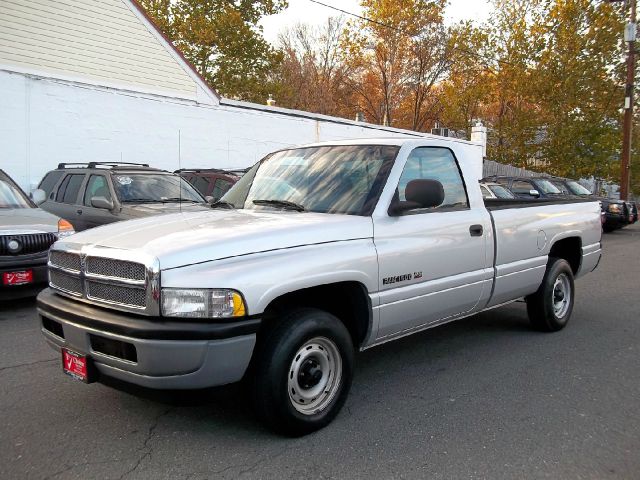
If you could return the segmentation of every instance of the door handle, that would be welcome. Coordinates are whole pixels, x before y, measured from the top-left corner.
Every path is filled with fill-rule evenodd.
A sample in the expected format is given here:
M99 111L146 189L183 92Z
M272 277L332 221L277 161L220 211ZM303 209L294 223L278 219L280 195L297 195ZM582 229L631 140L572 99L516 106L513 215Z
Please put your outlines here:
M78 209L77 212L78 215L80 215L84 212L80 209Z
M473 236L482 236L483 234L483 226L479 224L474 224L476 225L471 225L469 228L470 235Z

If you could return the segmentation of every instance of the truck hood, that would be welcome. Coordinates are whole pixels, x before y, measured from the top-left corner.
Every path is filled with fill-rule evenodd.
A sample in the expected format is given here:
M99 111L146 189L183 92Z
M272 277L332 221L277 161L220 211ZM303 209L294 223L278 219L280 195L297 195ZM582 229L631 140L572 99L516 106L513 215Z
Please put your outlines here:
M58 232L58 217L38 208L21 208L19 209L0 209L0 235L7 231L18 232Z
M373 237L372 218L346 215L326 214L304 212L240 210L210 210L205 212L181 213L162 215L115 223L92 229L76 234L56 244L76 248L87 245L138 251L157 257L163 270L191 264L248 254L308 245Z

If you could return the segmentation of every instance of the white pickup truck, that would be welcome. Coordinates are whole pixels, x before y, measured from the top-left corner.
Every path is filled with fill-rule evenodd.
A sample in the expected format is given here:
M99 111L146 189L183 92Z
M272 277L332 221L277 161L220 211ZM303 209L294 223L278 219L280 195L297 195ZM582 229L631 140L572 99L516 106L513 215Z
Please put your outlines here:
M255 398L257 412L273 429L296 436L323 427L333 419L344 403L351 384L355 352L525 297L531 324L541 331L556 331L567 325L574 303L574 279L595 269L601 257L601 221L598 201L483 200L478 181L482 159L479 145L451 138L346 141L312 145L275 152L259 162L209 211L171 214L108 225L74 235L55 243L49 255L49 287L37 297L43 335L62 355L64 372L89 383L103 375L151 388L196 389L246 380Z

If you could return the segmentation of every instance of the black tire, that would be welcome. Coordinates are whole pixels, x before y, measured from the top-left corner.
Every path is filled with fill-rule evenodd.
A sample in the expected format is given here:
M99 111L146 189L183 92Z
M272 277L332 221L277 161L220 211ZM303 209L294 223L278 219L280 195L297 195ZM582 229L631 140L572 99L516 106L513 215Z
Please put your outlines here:
M569 320L572 312L575 296L574 279L572 269L565 259L550 257L543 280L537 292L526 298L528 317L533 327L541 331L548 332L558 331L565 327Z
M310 308L296 310L285 314L267 335L259 339L252 367L252 380L254 404L259 417L273 430L279 433L292 436L300 436L322 428L330 423L340 411L347 397L351 385L353 370L354 348L349 332L341 321L325 311ZM316 395L318 387L321 391Z

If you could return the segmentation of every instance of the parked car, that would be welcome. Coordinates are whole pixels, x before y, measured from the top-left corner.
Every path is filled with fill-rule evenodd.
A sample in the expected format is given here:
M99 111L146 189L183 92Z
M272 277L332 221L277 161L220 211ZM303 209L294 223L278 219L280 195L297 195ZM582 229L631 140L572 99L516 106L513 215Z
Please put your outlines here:
M586 188L574 180L558 178L553 177L548 180L564 193L582 198L587 198L599 201L601 204L601 209L603 213L603 231L610 232L616 229L624 227L629 221L629 208L624 201L594 195Z
M238 171L229 171L211 168L212 169L181 169L174 172L180 175L193 185L203 197L212 197L212 201L217 201L238 181L241 176Z
M627 200L626 203L628 207L629 221L630 224L636 223L638 220L638 211L637 204L635 201L631 200Z
M483 198L496 199L514 199L516 198L514 194L502 185L498 183L488 182L480 182L480 186Z
M56 240L75 233L70 223L38 208L9 176L0 169L0 299L4 300L34 295L47 284L47 257L49 248Z
M512 192L517 198L528 199L556 199L563 196L563 193L546 178L538 177L520 177L494 176L482 180L501 184Z
M90 162L84 164L62 163L55 169L46 174L38 186L38 196L43 199L40 204L41 208L49 212L67 219L72 223L77 232L98 226L118 221L180 211L208 210L210 207L202 195L178 175L150 167L146 164Z
M163 216L162 222L132 220L124 231L119 224L83 232L54 245L50 259L50 287L37 298L44 337L63 357L63 371L87 383L103 375L152 388L195 389L245 380L252 389L257 412L273 429L296 436L326 426L344 405L351 382L355 352L525 297L529 318L535 328L548 332L563 329L571 316L575 295L573 279L595 270L602 252L599 202L547 202L483 199L475 172L483 157L479 145L445 139L393 139L332 142L282 150L261 160L231 188L212 211Z

